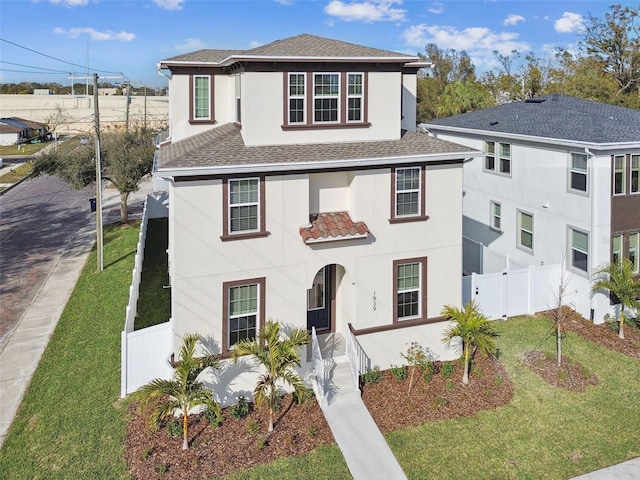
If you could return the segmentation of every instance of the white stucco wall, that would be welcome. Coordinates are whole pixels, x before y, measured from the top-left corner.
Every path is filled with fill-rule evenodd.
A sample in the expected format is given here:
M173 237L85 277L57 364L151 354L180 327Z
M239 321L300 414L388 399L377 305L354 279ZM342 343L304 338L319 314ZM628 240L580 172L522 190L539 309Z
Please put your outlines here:
M461 296L461 196L462 168L458 166L428 166L426 177L428 221L392 225L388 221L390 210L390 169L383 169L345 174L308 174L266 177L266 227L270 234L264 238L221 242L222 184L220 180L173 184L171 189L170 260L172 275L172 316L175 322L176 346L184 334L194 332L213 336L219 347L222 334L222 298L223 282L261 277L266 277L266 318L306 328L306 292L318 270L328 264L338 264L336 331L343 333L348 322L358 329L392 324L393 260L426 256L428 260L427 300L427 317L438 317L444 304L459 305ZM308 224L313 203L322 211L348 210L354 221L365 221L373 235L369 239L311 245L304 245L298 229ZM416 337L413 327L385 332L384 337L395 344L402 345ZM422 340L431 348L439 348L440 334L435 333ZM381 352L366 352L381 366L388 362ZM439 332L445 324L439 322L424 331Z

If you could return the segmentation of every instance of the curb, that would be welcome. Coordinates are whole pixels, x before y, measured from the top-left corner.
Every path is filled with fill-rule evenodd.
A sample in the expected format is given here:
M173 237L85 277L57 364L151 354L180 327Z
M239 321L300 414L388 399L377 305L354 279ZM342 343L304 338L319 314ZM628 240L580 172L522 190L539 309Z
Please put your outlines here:
M26 177L22 178L22 179L15 183L11 184L3 190L1 191L0 192L0 196L1 196L15 187L20 184L27 180L32 178L32 176L31 174Z

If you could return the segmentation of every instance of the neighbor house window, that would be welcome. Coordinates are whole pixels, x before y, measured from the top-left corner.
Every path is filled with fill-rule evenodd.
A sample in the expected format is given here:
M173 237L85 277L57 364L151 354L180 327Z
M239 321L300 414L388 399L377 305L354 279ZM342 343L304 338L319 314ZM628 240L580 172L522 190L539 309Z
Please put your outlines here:
M640 155L631 155L631 174L630 179L631 183L630 188L630 193L640 193Z
M350 73L347 75L348 81L347 104L348 120L350 122L361 122L363 118L362 112L363 110L363 73Z
M529 213L518 211L518 226L519 230L518 239L518 246L529 251L533 250L533 215Z
M394 261L394 322L413 319L426 319L426 258L417 258L404 260Z
M393 170L392 175L392 202L391 221L404 221L421 220L426 219L425 213L425 173L422 167L401 167Z
M484 169L490 171L500 173L506 175L511 175L511 145L507 143L503 143L490 141L485 141L484 147L485 157Z
M625 155L619 155L614 157L614 182L613 191L614 195L618 195L625 194Z
M193 83L194 81L193 119L198 120L207 120L211 119L210 100L211 90L210 88L211 76L193 76Z
M501 204L492 200L490 203L490 224L492 229L499 231L501 231Z
M570 189L580 192L587 192L587 155L583 154L573 153L571 155L570 178Z
M622 235L616 235L612 237L612 263L616 263L622 260L622 245L623 239Z
M223 195L224 199L223 214L224 233L221 239L226 240L236 238L245 238L249 236L263 236L267 234L264 223L265 207L264 178L259 177L223 180Z
M241 340L250 340L255 339L258 331L264 323L265 287L265 278L228 282L223 283L223 300L224 304L223 325L223 334L226 352Z
M339 73L323 73L321 74L314 74L314 122L318 123L329 122L339 122L339 100L340 94Z
M236 74L235 77L235 119L236 123L241 123L242 119L241 112L242 101L241 103L242 94L241 96L242 88L242 78L240 74Z
M589 237L588 233L573 228L569 228L570 261L570 265L575 269L585 272L588 272L588 259L589 251L588 247L589 241Z
M289 124L305 123L306 119L305 106L305 73L289 73L289 104L288 108L289 116Z
M629 259L633 265L633 269L634 273L640 273L640 260L639 256L640 248L640 233L636 233L638 232L629 235Z

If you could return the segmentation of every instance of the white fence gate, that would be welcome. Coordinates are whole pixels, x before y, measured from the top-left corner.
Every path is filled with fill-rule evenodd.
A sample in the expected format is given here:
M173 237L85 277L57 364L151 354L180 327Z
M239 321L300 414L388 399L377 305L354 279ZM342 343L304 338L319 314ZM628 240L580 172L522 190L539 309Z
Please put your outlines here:
M463 277L463 305L474 298L478 303L483 314L491 320L526 314L532 314L556 307L558 300L558 291L563 271L560 264L547 266L531 266L526 268L479 275L475 274Z

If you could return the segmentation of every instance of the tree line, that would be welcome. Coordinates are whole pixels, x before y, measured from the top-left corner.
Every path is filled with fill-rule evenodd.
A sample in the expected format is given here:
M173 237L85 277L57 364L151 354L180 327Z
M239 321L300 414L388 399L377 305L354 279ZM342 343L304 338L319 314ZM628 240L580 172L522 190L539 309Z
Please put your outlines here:
M72 89L72 85L65 85L55 82L45 82L41 83L35 82L22 82L18 83L6 83L0 84L0 94L33 94L35 89L46 89L54 94L65 95L69 95L73 93L82 95L84 94L93 95L93 86L91 82L87 87L86 82L75 82ZM167 87L159 88L148 86L138 86L130 85L131 95L148 96L167 95ZM115 84L108 82L102 82L98 84L98 89L115 89L114 95L127 95L127 84Z
M420 59L433 63L427 75L419 78L417 88L418 122L455 115L504 103L552 93L563 94L600 102L640 109L640 22L637 9L613 5L602 19L590 15L586 18L578 51L574 53L559 47L551 58L544 58L531 53L526 54L513 50L507 56L495 51L498 67L478 77L473 62L467 52L440 48L435 44L426 45L424 54L419 53Z

